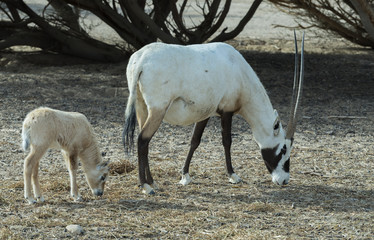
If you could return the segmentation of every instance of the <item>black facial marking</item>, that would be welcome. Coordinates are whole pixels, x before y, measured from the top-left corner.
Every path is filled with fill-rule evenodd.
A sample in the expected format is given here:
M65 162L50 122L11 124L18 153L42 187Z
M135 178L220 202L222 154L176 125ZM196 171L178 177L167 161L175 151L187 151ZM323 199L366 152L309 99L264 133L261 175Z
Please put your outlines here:
M287 148L285 144L281 150L281 152L284 156L286 154L287 150Z
M269 172L272 173L276 167L277 167L279 162L282 158L282 156L286 154L287 150L287 146L285 144L278 155L276 155L276 151L277 151L279 145L278 145L273 148L269 148L261 149L261 153L263 158L265 162L265 164ZM290 159L288 159L285 163L283 167L283 169L285 172L289 172L289 165Z
M261 153L266 165L266 166L270 173L276 168L283 155L282 152L277 155L276 156L276 152L277 150L279 145L278 145L273 148L269 148L261 149Z
M289 168L290 160L289 158L285 163L283 167L283 170L288 173L289 172Z

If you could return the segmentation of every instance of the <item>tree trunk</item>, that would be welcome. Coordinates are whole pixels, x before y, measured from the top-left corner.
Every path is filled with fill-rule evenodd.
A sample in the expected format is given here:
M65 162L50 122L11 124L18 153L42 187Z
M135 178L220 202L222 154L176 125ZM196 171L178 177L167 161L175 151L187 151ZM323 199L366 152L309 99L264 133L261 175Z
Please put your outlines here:
M75 13L72 8L62 0L47 0L56 11L58 15L62 18L63 22L67 26L72 30L78 32L86 34L84 31L80 26L79 21L79 15L76 11Z
M359 15L361 19L361 21L366 30L369 35L369 37L374 43L374 12L372 8L366 0L350 0L350 1Z
M10 46L25 45L28 38L30 38L30 43L26 45L40 47L45 50L52 51L88 59L99 61L107 61L116 62L124 60L128 57L125 53L116 47L85 36L86 35L74 35L69 33L49 24L46 20L38 15L21 0L6 0L8 5L18 9L29 16L31 21L37 25L40 29L35 29L19 24L11 26L12 27L21 26L9 36L0 41L0 50Z

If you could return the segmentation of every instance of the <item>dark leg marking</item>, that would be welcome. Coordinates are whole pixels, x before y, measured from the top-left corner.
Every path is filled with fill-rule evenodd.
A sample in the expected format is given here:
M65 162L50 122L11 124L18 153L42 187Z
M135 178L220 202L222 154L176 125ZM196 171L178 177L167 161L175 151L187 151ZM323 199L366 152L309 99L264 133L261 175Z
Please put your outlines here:
M209 119L210 118L208 118L204 120L196 123L194 128L193 135L191 139L190 148L188 155L186 159L185 164L182 170L182 173L183 175L189 173L189 168L191 161L193 155L195 150L197 149L201 141L201 138L203 134L205 128Z
M148 151L150 139L143 139L142 134L139 134L138 139L138 159L139 179L140 185L143 186L146 182L150 185L153 183L153 179L150 172L148 158Z
M232 142L231 131L233 112L223 112L221 115L222 136L222 142L224 147L225 153L227 172L230 177L234 172L232 165L231 158L231 146Z
M153 185L153 180L150 169L149 164L148 154L149 150L149 143L155 133L159 127L165 114L167 108L163 109L151 109L149 110L147 119L138 137L138 150L139 178L140 184L144 192L148 194L154 194L153 190L149 185Z

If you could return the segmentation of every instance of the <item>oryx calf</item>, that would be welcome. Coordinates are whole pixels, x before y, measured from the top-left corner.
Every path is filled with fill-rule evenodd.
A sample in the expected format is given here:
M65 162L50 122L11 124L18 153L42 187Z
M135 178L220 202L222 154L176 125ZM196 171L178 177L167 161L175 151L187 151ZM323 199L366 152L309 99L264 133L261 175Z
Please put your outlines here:
M41 194L38 174L39 162L42 157L49 148L61 149L64 158L70 175L71 196L76 201L81 200L76 181L76 174L78 166L78 157L79 157L89 185L93 194L97 196L101 196L104 190L104 186L107 179L108 173L107 163L103 162L96 138L95 138L93 130L87 119L83 114L75 112L66 112L44 107L34 110L28 113L23 123L22 131L23 147L24 151L31 149L24 162L24 192L26 200L31 204L36 202L31 196L31 186L34 191L34 197L39 201L43 203L44 199Z
M289 180L289 173L290 155L296 123L296 114L301 94L304 64L303 58L304 36L302 43L300 79L298 75L298 59L296 37L295 33L295 70L294 89L291 107L291 114L287 130L283 129L277 113L274 109L264 88L256 74L240 53L231 46L224 43L215 43L184 46L160 43L152 43L135 52L130 58L126 72L130 94L127 104L123 137L126 152L133 146L133 141L136 118L141 131L138 137L139 180L144 192L152 194L154 190L151 186L153 182L148 161L148 147L151 139L163 120L169 123L177 125L187 125L195 123L190 149L182 173L181 184L188 184L191 180L189 174L189 167L192 156L199 144L205 127L210 117L217 115L221 117L222 133L222 139L225 152L227 172L231 183L242 181L233 171L230 152L231 142L231 130L232 118L234 114L240 114L251 125L255 139L259 146L267 168L271 174L273 182L280 185L287 184Z

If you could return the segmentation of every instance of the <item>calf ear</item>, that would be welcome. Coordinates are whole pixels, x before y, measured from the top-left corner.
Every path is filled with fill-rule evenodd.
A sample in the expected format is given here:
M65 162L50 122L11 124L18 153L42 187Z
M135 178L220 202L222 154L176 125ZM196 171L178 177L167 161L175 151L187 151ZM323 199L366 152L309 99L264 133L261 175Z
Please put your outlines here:
M109 162L110 161L105 161L107 162L103 162L98 165L97 164L97 169L107 168L106 167L108 166Z

